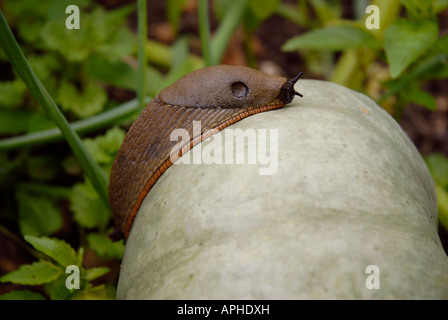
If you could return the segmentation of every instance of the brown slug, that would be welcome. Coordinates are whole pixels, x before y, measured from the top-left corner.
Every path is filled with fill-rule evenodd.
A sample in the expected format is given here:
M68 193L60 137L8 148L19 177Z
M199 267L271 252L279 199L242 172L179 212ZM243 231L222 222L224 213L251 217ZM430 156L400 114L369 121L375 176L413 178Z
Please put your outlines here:
M109 189L110 202L116 225L116 229L112 237L127 239L134 219L144 199L152 187L164 172L177 159L198 143L241 119L257 113L280 108L291 102L295 95L303 96L294 90L294 85L303 73L290 80L279 76L273 76L247 67L220 65L197 70L183 77L159 93L146 107L130 128L112 166ZM179 141L170 141L170 135L174 129L186 129L192 137L192 121L201 121L201 135L193 137L190 142L173 152L173 148Z

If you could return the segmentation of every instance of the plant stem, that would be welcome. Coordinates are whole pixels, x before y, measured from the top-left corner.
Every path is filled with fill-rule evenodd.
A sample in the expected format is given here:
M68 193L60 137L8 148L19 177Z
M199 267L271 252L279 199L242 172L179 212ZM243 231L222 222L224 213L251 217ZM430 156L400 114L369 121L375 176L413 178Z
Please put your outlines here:
M202 54L205 61L205 67L210 66L216 64L212 60L210 27L208 9L208 0L199 0L198 7L199 28L199 32L201 44Z
M145 74L147 62L146 50L147 28L147 12L146 0L137 0L138 24L138 79L137 90L138 104L139 106L138 111L139 115L145 106L144 101L146 93L146 74Z
M84 171L85 174L92 183L101 198L107 206L109 206L108 195L108 181L105 174L98 164L87 150L79 137L76 133L69 125L66 119L32 69L25 57L12 33L4 16L0 9L0 42L7 57L16 71L37 101L42 106L49 116L57 125L70 146L73 152Z
M171 47L156 41L147 38L145 48L146 46L146 55L149 62L163 68L168 69L170 68L171 64L172 49ZM195 55L190 54L188 58L192 63L195 69L199 69L199 68L203 67L204 63L203 59Z
M119 122L135 114L139 105L137 99L133 99L119 106L112 109L91 117L71 123L68 125L79 134L83 134L97 130ZM64 138L59 128L54 128L24 135L0 140L0 151L18 149L62 140ZM148 103L151 100L147 97L144 103Z
M43 184L37 183L21 183L17 185L17 189L20 190L28 191L36 193L41 195L45 195L54 198L68 198L70 197L72 193L72 189L67 187L55 186L51 186Z
M218 28L212 41L212 61L214 64L218 64L221 62L222 58L235 31L240 24L245 10L247 1L245 0L237 0L233 1L232 5L227 12L223 20Z
M21 238L4 226L0 224L0 233L7 237L22 249L26 251L31 255L37 259L44 259L45 255L42 253L34 249L31 245L26 242Z
M306 26L308 20L306 14L306 10L302 11L296 6L292 6L294 5L280 3L278 6L276 13L281 16L297 24L297 25Z

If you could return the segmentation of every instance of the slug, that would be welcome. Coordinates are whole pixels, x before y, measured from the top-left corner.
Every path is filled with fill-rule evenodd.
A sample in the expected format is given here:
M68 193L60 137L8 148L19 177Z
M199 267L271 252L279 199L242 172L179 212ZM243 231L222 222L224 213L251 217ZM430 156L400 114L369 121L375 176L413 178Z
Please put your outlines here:
M122 238L127 239L134 219L144 199L154 184L172 163L197 144L219 131L244 118L257 113L280 108L291 102L295 95L303 96L294 90L294 85L303 73L289 80L283 77L270 75L247 67L220 65L197 70L181 78L170 86L162 90L146 107L130 128L114 161L111 171L109 190L110 203L115 220L116 228L111 237L117 239ZM177 145L179 141L170 141L170 134L174 129L186 129L192 138L192 121L201 121L202 132L200 136L193 137L189 143L173 151L173 147Z

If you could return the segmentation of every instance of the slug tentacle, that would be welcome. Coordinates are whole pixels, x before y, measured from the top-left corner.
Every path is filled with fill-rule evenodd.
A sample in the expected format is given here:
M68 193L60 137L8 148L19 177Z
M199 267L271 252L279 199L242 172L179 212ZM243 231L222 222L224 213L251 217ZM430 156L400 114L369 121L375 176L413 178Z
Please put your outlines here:
M295 95L302 97L303 97L303 95L295 91L294 86L295 84L300 78L303 74L301 71L298 75L293 78L288 80L282 85L278 98L280 100L286 104L290 103L293 99Z
M122 236L127 239L134 219L144 199L154 184L173 162L197 144L219 131L248 116L262 112L280 108L291 102L295 95L301 95L294 90L294 84L300 78L301 74L290 80L281 77L268 75L246 67L226 66L222 65L201 69L187 75L161 91L147 106L129 129L112 167L109 190L109 195L116 225L115 238ZM187 143L180 147L178 140L172 141L171 134L176 129L183 129L193 138ZM200 136L193 137L193 121L201 121L201 131Z

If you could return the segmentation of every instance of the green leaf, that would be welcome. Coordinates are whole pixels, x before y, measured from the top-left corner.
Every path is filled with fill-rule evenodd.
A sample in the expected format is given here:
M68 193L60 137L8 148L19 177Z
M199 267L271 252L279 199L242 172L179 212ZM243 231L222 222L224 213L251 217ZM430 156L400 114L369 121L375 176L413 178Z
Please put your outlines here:
M211 59L212 65L219 64L221 61L224 54L227 49L232 38L236 30L241 24L243 21L243 17L245 12L251 12L246 10L247 2L246 0L235 0L230 3L228 8L226 10L226 14L215 33L211 45L211 52L212 56Z
M121 6L116 9L110 10L109 11L101 10L106 14L105 17L105 23L108 27L113 28L117 29L115 30L121 29L124 27L127 21L127 16L131 13L136 10L136 6L135 3L131 3L126 5Z
M439 13L447 8L448 8L448 0L435 0L433 6L433 10L435 15Z
M25 132L27 128L29 119L33 113L25 110L0 110L0 134L11 134Z
M109 206L108 195L108 181L104 173L86 150L79 137L69 125L68 122L49 94L44 86L34 73L19 46L1 10L0 11L0 42L10 62L25 84L37 101L45 110L49 116L57 125L70 146L73 152L77 158L85 173L97 190L106 206Z
M444 227L447 231L448 229L448 192L440 186L436 186L436 190L438 202L438 213L439 213L438 217L440 222Z
M430 110L435 111L437 108L435 98L430 94L424 91L419 88L411 88L413 89L407 91L406 94L406 99L424 107Z
M280 3L280 0L248 0L248 4L249 8L253 11L259 20L264 20L266 19L274 13L277 9Z
M330 21L337 19L341 17L341 7L337 2L321 0L309 0L310 4L317 16L319 21L323 24L327 23Z
M59 170L59 162L58 164L59 158L55 155L50 156L35 156L28 158L26 162L26 166L27 172L31 178L38 180L47 181L53 179L57 174Z
M120 148L122 143L125 136L125 131L117 127L113 127L107 131L105 135L97 136L95 139L89 138L83 140L87 149L93 156L98 163L107 165L111 165L117 153Z
M436 183L441 185L443 187L448 187L448 159L442 154L435 153L426 157L426 162L431 173Z
M110 272L110 269L106 267L98 267L96 268L91 268L86 270L85 273L85 278L87 281L91 281L100 277Z
M414 67L408 72L404 73L397 79L385 81L384 85L390 89L378 99L378 103L384 102L387 97L400 93L402 97L406 98L406 92L410 90L409 88L420 85L420 79L428 78L447 78L443 76L448 74L448 55L441 53L433 55L425 56L415 63Z
M425 18L427 18L433 16L433 7L435 0L401 0L401 2L406 9L409 16L420 19Z
M61 228L63 220L60 212L53 202L48 199L48 198L40 196L32 196L25 192L17 192L17 198L19 205L19 224L21 233L37 236L53 234Z
M169 72L165 77L161 83L162 83L162 87L166 87L172 84L177 80L189 73L193 71L194 71L194 67L191 61L192 60L186 60L181 64L179 65L174 68L171 68Z
M25 240L31 244L32 244L35 249L42 252L52 258L62 266L65 267L71 265L77 265L78 259L75 250L68 244L64 241L59 239L54 238L42 237L37 237L26 235Z
M73 192L70 198L70 208L74 213L74 219L82 226L88 228L92 228L96 227L105 228L108 223L111 216L110 209L105 207L105 206L99 197L97 193L90 184L75 184L73 188Z
M115 259L122 260L124 252L124 247L123 240L113 242L107 235L95 233L90 233L87 237L88 244L95 252L99 257L109 259Z
M183 36L177 39L173 44L171 54L171 64L172 68L175 68L182 64L186 61L188 61L188 51L189 53L188 41L187 37Z
M63 66L57 55L53 54L33 54L28 57L28 61L30 65L33 69L37 76L48 85L48 81L53 78L55 73L63 70Z
M134 8L134 4L116 10L112 10L108 12L101 8L97 8L89 13L83 13L80 20L81 24L80 29L76 30L68 30L65 26L65 19L55 16L55 20L49 20L41 32L41 36L47 47L60 53L66 60L74 62L81 62L94 52L101 53L104 59L112 60L116 60L132 53L135 38L133 33L128 29L124 27L125 17Z
M107 96L104 90L90 81L81 92L75 87L75 85L67 81L63 81L59 89L58 97L61 104L64 109L72 111L78 116L82 118L88 117L102 111L107 100Z
M58 267L47 261L41 260L30 265L23 265L17 270L0 277L0 282L11 282L16 284L29 285L36 285L41 284L48 283L57 279L62 272L62 269Z
M65 22L68 15L65 11L67 6L74 4L80 9L81 15L81 20L84 12L84 9L88 9L89 4L89 0L75 0L77 1L69 0L60 0L56 1L48 1L49 8L45 12L47 16L47 20L52 21L60 21Z
M175 33L177 33L179 27L179 23L180 19L186 0L168 0L166 3L167 17Z
M133 90L137 90L137 80L138 70L133 68L128 64L121 61L112 62L104 59L100 56L96 55L91 57L86 63L86 71L90 77L91 77L95 80L99 80L117 87L121 87L126 89ZM163 78L161 73L155 68L148 66L145 73L146 93L152 96L157 95L163 87L162 85Z
M4 81L0 82L0 107L6 108L10 109L18 106L22 103L24 96L25 91L26 93L26 86L20 78L18 78L12 81ZM0 131L2 126L0 125ZM2 121L1 116L0 121ZM6 120L4 120L6 124Z
M64 273L60 275L57 279L49 283L43 285L45 290L48 294L50 299L53 300L67 300L71 298L73 294L74 289L69 290L66 286L66 281L69 274L65 273L64 269ZM82 285L82 281L80 281L81 283L80 284Z
M56 127L53 121L50 120L44 113L38 112L33 112L30 118L28 119L27 132L36 132L55 128Z
M74 62L82 61L87 58L91 51L93 45L92 40L88 41L86 38L83 26L81 26L80 30L70 30L66 28L63 22L59 21L49 21L41 30L41 36L45 44L49 49L58 51L63 57L69 61ZM82 22L84 19L80 18Z
M73 295L71 299L76 300L114 300L116 295L116 291L114 287L110 286L106 286L103 284L98 286L84 289L85 290L76 290Z
M436 50L442 52L446 54L448 54L448 34L446 34L438 39L436 45Z
M17 291L12 291L8 293L1 295L0 296L0 300L47 300L41 294L33 292L29 290L15 290Z
M290 39L282 46L282 50L287 51L292 51L302 49L333 50L340 51L351 48L361 47L376 48L380 46L380 43L375 39L373 35L359 28L347 26L336 26L311 31L302 35L297 36Z
M134 49L136 38L134 34L130 30L126 29L120 29L115 33L103 44L98 46L94 51L98 53L105 59L112 61L116 61L131 54Z
M210 6L213 10L214 15L219 19L217 20L222 20L227 12L229 7L230 7L235 0L213 0L211 4L209 4Z
M136 84L137 70L132 68L129 64L119 61L112 62L104 59L98 55L94 55L89 58L86 62L85 66L85 70L88 74L88 75L96 80L100 80L109 84L127 89L134 90L136 89Z
M437 39L438 33L438 26L436 21L432 20L424 20L416 22L400 18L389 27L385 32L384 44L387 58L390 68L392 78L396 78L401 75L406 68L424 54L427 50L433 46Z

